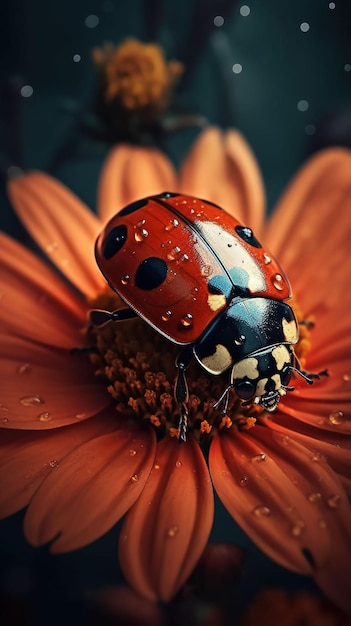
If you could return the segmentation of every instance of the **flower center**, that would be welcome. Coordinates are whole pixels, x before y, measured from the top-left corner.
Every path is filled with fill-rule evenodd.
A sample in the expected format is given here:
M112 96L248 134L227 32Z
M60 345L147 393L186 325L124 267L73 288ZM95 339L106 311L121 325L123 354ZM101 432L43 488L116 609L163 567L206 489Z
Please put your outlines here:
M101 377L113 399L118 410L125 414L131 414L152 424L160 436L167 433L173 436L178 436L179 416L179 407L174 397L174 386L177 373L175 363L180 347L170 342L141 319L137 318L122 322L111 322L102 327L89 327L87 331L87 343L95 349L89 354L97 376ZM264 412L262 407L254 403L244 406L236 396L234 390L230 388L228 406L224 414L221 406L215 407L217 401L228 386L228 371L219 376L210 376L193 360L186 372L189 393L188 412L188 431L192 432L202 441L227 428L250 429ZM92 309L100 309L113 311L126 306L112 290L108 289L89 302ZM309 326L302 326L301 338L296 348L297 357L302 361L309 346Z

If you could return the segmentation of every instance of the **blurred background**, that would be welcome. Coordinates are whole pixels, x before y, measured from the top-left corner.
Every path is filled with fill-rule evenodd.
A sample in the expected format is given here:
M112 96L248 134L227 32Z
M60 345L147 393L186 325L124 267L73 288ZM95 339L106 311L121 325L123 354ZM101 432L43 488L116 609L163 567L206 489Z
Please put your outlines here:
M52 3L42 0L6 0L1 4L0 37L0 172L1 176L0 227L30 246L31 241L15 217L5 195L3 182L12 168L39 169L49 172L68 185L94 210L99 172L110 145L102 139L94 139L88 131L96 77L91 58L91 50L107 41L117 44L131 36L146 42L158 42L163 46L168 60L177 59L185 63L185 72L176 94L175 105L181 111L205 117L210 124L238 128L250 143L263 173L270 212L292 175L312 152L329 145L351 145L351 3L347 0L297 0L290 2L267 0L130 0L62 0ZM117 528L87 548L68 555L49 556L45 549L35 550L26 544L21 529L21 513L0 523L0 600L9 605L11 620L3 623L33 624L86 623L86 593L123 581L117 565ZM232 541L246 547L248 557L245 574L237 593L237 605L241 611L263 585L313 589L311 582L286 572L272 563L253 546L219 505L212 538L217 541ZM162 147L178 165L200 128L195 127L174 133L162 140Z

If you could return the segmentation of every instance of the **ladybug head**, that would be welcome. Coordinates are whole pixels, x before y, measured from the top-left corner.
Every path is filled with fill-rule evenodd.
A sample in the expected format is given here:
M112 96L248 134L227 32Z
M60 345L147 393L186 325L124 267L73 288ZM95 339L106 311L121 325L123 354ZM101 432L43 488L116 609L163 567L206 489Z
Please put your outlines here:
M255 353L235 363L232 370L231 378L231 382L237 396L244 401L243 404L248 404L253 402L260 405L266 410L270 412L274 411L277 407L281 396L286 394L286 390L294 390L289 385L293 367L294 357L292 350L286 345L280 344Z

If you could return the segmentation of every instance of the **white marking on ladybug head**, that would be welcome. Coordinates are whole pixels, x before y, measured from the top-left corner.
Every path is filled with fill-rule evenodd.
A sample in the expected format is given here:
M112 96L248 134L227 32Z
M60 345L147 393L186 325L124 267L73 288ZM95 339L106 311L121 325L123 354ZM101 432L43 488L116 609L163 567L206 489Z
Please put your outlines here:
M276 367L277 371L281 371L285 365L290 364L291 361L289 352L286 346L282 345L279 345L272 350L272 356L274 359L276 363ZM272 378L274 378L273 375Z
M207 301L209 306L212 311L216 311L226 306L227 302L225 297L224 294L209 294Z
M259 378L258 360L253 357L248 357L236 363L233 367L232 371L231 380L242 379L246 377L251 380L254 380Z
M284 318L282 320L282 326L284 338L285 338L287 342L293 344L297 343L298 339L298 328L295 319L294 319L289 322Z
M213 354L206 357L201 358L201 363L204 368L210 373L215 374L219 374L223 372L231 366L232 362L232 357L230 353L226 347L222 344L217 344L215 350Z

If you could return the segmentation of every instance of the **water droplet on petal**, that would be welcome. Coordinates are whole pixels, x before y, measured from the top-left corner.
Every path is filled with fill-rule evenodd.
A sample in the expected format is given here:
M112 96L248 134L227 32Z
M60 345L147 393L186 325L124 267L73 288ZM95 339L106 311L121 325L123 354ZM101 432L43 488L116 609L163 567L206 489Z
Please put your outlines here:
M329 497L328 496L327 502L328 506L333 509L335 509L339 506L341 499L340 495L336 494Z
M351 375L350 373L346 373L343 375L343 379L345 382L349 382L351 379Z
M23 406L34 406L45 403L44 402L44 400L38 395L30 395L26 396L23 396L20 400L20 401Z
M178 525L174 525L170 527L169 527L167 531L167 536L171 538L173 538L178 533L179 529Z
M2 417L2 422L3 424L7 424L8 422L9 421L7 417Z
M247 476L243 476L239 481L239 485L242 487L246 487L248 483L248 478Z
M54 460L56 459L53 460L49 462L49 466L52 468L58 467L59 465L59 464L58 460Z
M21 375L28 373L29 373L30 369L30 365L29 363L25 363L19 366L18 365L17 372L20 376Z
M341 411L339 411L335 410L337 411L332 411L329 415L329 422L334 425L338 425L342 424L345 420L345 417L343 412Z
M50 421L52 418L52 417L51 413L47 412L43 412L38 415L38 417L39 421L44 422Z
M87 414L83 412L81 413L79 413L75 414L75 418L77 419L81 419L85 418Z
M137 454L136 450L132 449L129 450L129 455L131 456L135 456Z
M138 482L139 478L139 475L138 474L134 474L131 478L132 479L130 479L132 483L134 483Z
M182 462L179 460L177 460L175 464L177 468L183 467L182 466Z
M308 500L313 503L315 503L321 501L322 495L320 492L313 492L308 495Z
M304 522L300 521L293 524L293 526L291 528L291 534L295 537L300 537L303 532L305 528L305 526Z
M186 313L181 320L181 322L182 326L186 327L190 327L192 325L193 321L193 317L190 313Z
M280 273L279 275L277 272L272 279L273 285L278 291L282 291L284 288L284 280Z
M252 461L257 462L261 462L266 460L266 454L262 452L257 454L256 454L252 457Z
M156 470L160 469L160 465L159 464L155 464L154 467L154 469L158 469Z
M269 517L271 514L271 510L265 505L257 505L253 510L253 514L257 517Z

